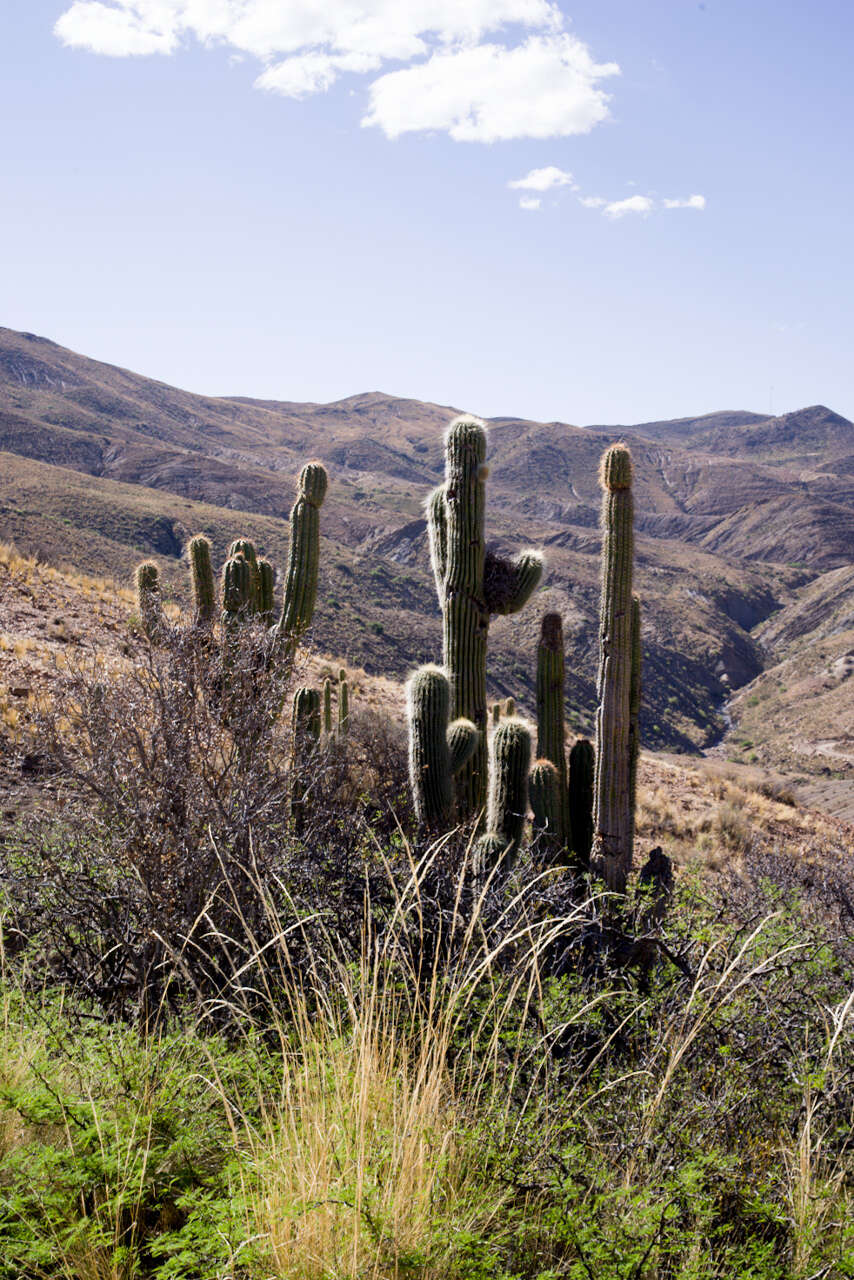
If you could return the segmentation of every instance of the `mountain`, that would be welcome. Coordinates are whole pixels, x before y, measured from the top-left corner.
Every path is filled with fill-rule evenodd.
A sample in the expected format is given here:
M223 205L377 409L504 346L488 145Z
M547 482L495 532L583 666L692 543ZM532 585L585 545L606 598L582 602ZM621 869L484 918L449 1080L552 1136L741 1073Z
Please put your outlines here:
M248 532L281 565L296 471L311 456L327 463L332 485L322 514L323 574L314 634L318 647L395 678L440 652L439 618L427 558L423 500L442 475L442 431L457 409L370 392L325 405L195 395L71 352L44 338L0 328L0 536L49 561L126 581L139 558L153 554L177 597L186 592L182 549L190 533L208 531L219 557L237 532ZM854 599L854 584L846 575L854 542L854 425L821 405L776 417L733 410L673 421L609 427L498 418L491 420L487 536L499 547L544 546L549 568L535 606L490 628L492 692L530 706L538 615L548 607L564 613L568 647L568 699L574 728L589 729L594 705L598 592L598 458L608 441L625 437L635 458L639 588L644 602L645 685L644 740L649 746L691 751L714 744L726 730L725 701L787 660L790 627L805 626L807 638L824 625L812 597L839 572L842 601ZM804 755L806 770L849 768ZM744 755L737 727L726 737L726 749ZM760 732L751 736L751 755L765 750Z

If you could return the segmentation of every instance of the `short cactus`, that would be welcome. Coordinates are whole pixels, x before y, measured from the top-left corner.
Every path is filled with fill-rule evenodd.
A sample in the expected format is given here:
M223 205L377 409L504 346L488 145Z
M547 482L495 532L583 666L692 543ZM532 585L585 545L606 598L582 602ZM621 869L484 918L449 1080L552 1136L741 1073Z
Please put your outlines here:
M531 763L532 735L529 727L523 720L514 717L502 720L492 736L490 743L490 780L487 820L487 832L476 845L478 866L481 873L489 874L498 862L501 871L508 870L516 858L524 831L528 806L528 777Z
M409 731L409 761L411 790L419 826L429 830L442 830L451 825L453 818L453 778L470 758L477 746L479 732L470 721L461 719L449 724L450 686L445 671L435 666L422 666L407 681L407 712Z
M625 444L616 444L604 453L599 471L603 490L602 523L602 570L595 793L595 828L593 854L610 890L623 894L632 860L633 826L631 807L631 773L632 591L634 546L631 454Z
M137 608L143 633L150 642L156 643L163 635L165 627L162 609L162 603L158 567L155 561L149 560L140 564L136 571L136 586Z
M592 742L585 738L579 738L571 749L569 757L569 780L568 791L572 840L573 860L580 869L589 868L593 837L593 821L595 754Z
M267 558L258 559L258 613L259 621L264 625L269 627L273 623L275 607L275 568Z
M347 735L349 729L350 717L349 685L345 670L341 669L339 673L338 694L338 735L343 738Z
M332 719L332 681L328 678L324 680L322 691L323 715L323 732L328 737L332 735L333 724Z
M242 556L250 566L251 571L249 596L246 603L245 618L260 611L260 579L257 554L255 546L248 538L238 538L229 547L227 559L231 559Z
M535 761L531 769L528 782L531 807L533 812L533 826L539 860L551 864L559 855L564 846L562 839L558 833L561 820L561 803L564 797L558 771L553 762L545 757Z
M222 582L222 622L224 627L231 629L239 622L245 619L251 607L253 592L253 573L251 564L242 554L227 559L223 567Z
M291 799L291 815L296 833L301 833L304 827L307 797L310 786L307 764L316 747L321 735L321 697L318 690L302 686L294 694L292 714Z
M443 662L451 683L451 715L471 720L481 734L475 752L457 779L457 804L462 818L477 814L484 805L487 781L486 736L486 657L490 615L512 613L521 609L538 585L544 564L536 552L526 551L511 561L486 551L484 530L486 465L486 426L476 418L464 415L452 422L445 437L445 483L432 493L426 506L431 559L439 602L443 615Z
M216 614L216 592L211 555L211 544L208 538L203 535L195 535L190 541L187 548L189 562L195 621L196 625L209 628L213 625Z

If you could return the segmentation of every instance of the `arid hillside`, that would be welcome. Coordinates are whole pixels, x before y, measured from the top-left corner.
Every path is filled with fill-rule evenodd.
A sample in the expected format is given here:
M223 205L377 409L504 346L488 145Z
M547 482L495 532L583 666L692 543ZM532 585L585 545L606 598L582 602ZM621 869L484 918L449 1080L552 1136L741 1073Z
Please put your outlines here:
M694 751L711 748L743 761L773 765L828 784L841 804L852 782L849 670L854 583L849 572L854 538L854 425L827 408L816 406L776 418L736 411L637 426L587 427L502 418L491 421L487 532L498 549L543 546L549 562L537 601L517 617L497 620L491 631L490 691L530 707L537 621L544 609L560 609L566 621L569 714L577 730L590 728L594 697L599 544L597 464L604 445L619 436L629 441L635 461L639 588L644 601L645 692L642 733L649 748ZM326 405L197 396L69 352L44 338L0 329L0 537L50 564L125 581L141 557L154 555L177 601L186 594L183 548L190 533L207 532L220 559L230 538L245 531L281 566L295 473L310 456L325 461L332 484L322 515L322 578L312 643L373 673L399 679L411 665L439 655L439 620L427 558L423 500L442 473L442 430L455 408L369 393ZM781 696L757 716L771 679Z

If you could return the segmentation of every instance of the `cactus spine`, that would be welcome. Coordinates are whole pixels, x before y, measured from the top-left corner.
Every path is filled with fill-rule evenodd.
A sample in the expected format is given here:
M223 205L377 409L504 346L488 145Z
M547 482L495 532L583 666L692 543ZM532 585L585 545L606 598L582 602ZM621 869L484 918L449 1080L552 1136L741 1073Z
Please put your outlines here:
M524 831L528 805L528 777L531 763L532 737L530 729L524 721L515 717L502 720L492 736L490 747L490 782L487 821L487 832L477 843L477 860L481 871L489 873L497 863L502 870L508 870L516 858Z
M466 415L452 421L445 438L445 481L426 502L431 560L439 601L443 614L443 662L451 683L451 715L470 720L481 733L474 753L457 778L457 802L459 815L464 818L478 813L484 805L487 781L486 736L486 656L490 614L515 612L522 608L537 586L542 573L542 557L527 550L511 561L485 551L486 430L482 421Z
M537 651L537 753L540 758L551 761L557 773L559 801L552 828L552 834L561 848L569 850L571 843L571 822L569 806L565 735L564 700L565 664L562 619L556 612L543 615L540 639Z
M587 738L579 738L571 749L569 759L569 783L568 790L573 853L576 864L582 869L589 868L593 837L593 819L595 756L593 744Z
M632 859L631 766L632 588L634 544L633 526L632 465L629 449L622 443L605 450L600 467L600 482L603 488L602 525L602 566L595 792L595 827L593 853L610 890L623 894Z
M208 538L203 535L195 535L189 542L188 549L191 583L196 625L210 628L213 624L216 612L216 591L211 556L211 544Z
M443 829L450 825L453 815L453 776L465 765L477 746L479 733L470 721L458 720L448 724L451 698L449 681L443 670L434 665L420 667L407 682L407 711L409 731L409 762L411 791L419 825L429 830Z
M297 496L290 515L290 542L282 611L278 626L279 637L291 655L311 622L316 601L319 563L319 512L326 494L328 481L324 467L318 463L308 463L301 471L298 482Z
M143 632L150 642L157 642L163 634L164 624L158 566L154 561L149 560L140 564L136 571L136 585L137 607Z

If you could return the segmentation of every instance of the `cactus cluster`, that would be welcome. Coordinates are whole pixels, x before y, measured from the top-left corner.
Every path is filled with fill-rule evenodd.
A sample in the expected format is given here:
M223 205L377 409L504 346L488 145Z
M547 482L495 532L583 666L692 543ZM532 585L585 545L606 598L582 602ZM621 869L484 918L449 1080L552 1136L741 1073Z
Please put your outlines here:
M476 815L483 809L487 787L486 723L487 719L486 680L488 628L492 615L514 613L521 609L539 584L543 568L542 556L527 549L511 560L487 551L485 542L486 430L481 420L464 415L451 422L445 438L445 481L428 498L427 519L431 560L443 622L443 665L450 682L452 718L472 721L480 736L469 761L458 772L456 786L457 815L463 819Z

